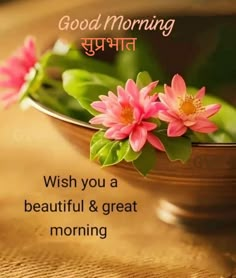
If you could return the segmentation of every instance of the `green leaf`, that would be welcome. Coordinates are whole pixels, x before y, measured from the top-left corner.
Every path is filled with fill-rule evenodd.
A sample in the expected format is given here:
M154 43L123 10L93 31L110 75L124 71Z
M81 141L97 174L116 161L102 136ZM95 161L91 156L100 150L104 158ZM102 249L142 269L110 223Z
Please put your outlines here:
M93 136L91 140L90 146L91 145L95 144L98 140L99 140L104 138L105 132L104 130L99 130L101 131L96 132Z
M52 51L51 50L47 52L41 57L40 62L43 68L49 68L58 69L62 72L69 69L81 69L89 71L96 72L113 76L116 76L116 72L113 66L105 62L90 58L81 53L78 49L70 48L67 53L59 54Z
M103 147L109 143L110 143L103 139L100 139L100 140L93 144L93 145L90 149L90 159L93 160L98 157L99 152Z
M185 135L191 139L191 142L196 143L215 143L214 138L213 140L210 136L210 134L203 133L197 132L192 132L194 131L190 132L189 132L188 136L187 134Z
M93 135L93 136L90 143L90 158L91 160L95 159L98 155L99 151L107 144L111 141L107 139L104 136L105 132L101 130L97 132Z
M104 137L105 133L104 131L100 131L96 133L95 133L91 140L90 147L90 159L93 159L98 158L99 162L104 166L108 166L116 164L122 161L126 155L129 150L129 144L128 140L120 141L116 141L110 140Z
M190 158L192 150L192 147L190 138L184 137L168 137L166 133L166 130L165 132L161 131L156 131L155 134L161 141L163 144L165 148L166 153L169 159L172 161L180 160L183 164L184 163Z
M117 85L123 85L123 83L116 79L109 76L97 73L93 73L83 70L68 70L63 73L63 85L66 92L73 97L78 100L82 107L93 115L97 115L99 113L91 107L91 102L98 100L100 95L106 95L110 91L116 91Z
M124 158L126 162L131 162L135 160L141 155L141 151L137 152L136 152L132 149L130 145L129 144L129 149L127 153Z
M150 118L149 117L148 122L155 123L160 129L160 127L163 122L162 122L157 118Z
M122 161L128 150L128 141L114 141L112 145L109 145L107 146L105 155L104 156L104 152L102 149L99 153L99 159L100 163L104 166L110 166L118 163ZM103 161L103 156L106 159L104 160ZM107 149L109 149L108 152L107 154Z
M141 154L137 159L133 161L133 164L136 169L144 176L146 176L151 169L155 166L156 162L157 155L157 151L148 143L143 147Z
M148 72L144 71L143 72L139 72L136 79L136 83L139 89L141 89L146 86L150 84L152 81L152 80ZM160 86L156 86L150 93L150 95L154 95L152 94L163 92L163 86L159 85Z
M110 152L112 152L112 148L114 153L114 148L116 148L118 143L120 142L114 141L110 141L102 147L99 151L97 155L97 157L101 165L106 166L106 162L107 158L109 161L113 159L112 155L110 155ZM110 156L112 157L108 159L108 157Z
M218 143L234 143L235 141L232 136L231 134L227 134L225 131L219 130L213 133L209 134L209 136L212 140L213 142Z
M146 86L152 82L152 80L148 72L146 71L142 71L144 72L140 72L137 76L136 83L139 89L141 89Z
M120 161L124 159L129 151L130 148L129 141L128 140L122 141L121 141L119 146L121 147L117 150L117 156L119 157Z
M102 166L110 166L118 163L122 161L128 150L128 146L127 141L111 141L105 145L98 153L98 159Z

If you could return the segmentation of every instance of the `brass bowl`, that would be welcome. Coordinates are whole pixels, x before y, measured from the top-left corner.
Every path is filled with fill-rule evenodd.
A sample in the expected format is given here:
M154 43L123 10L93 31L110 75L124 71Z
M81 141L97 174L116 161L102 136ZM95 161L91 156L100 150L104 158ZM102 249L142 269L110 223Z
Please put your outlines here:
M159 218L167 223L184 225L188 227L201 228L217 227L223 224L230 224L236 220L236 144L194 144L191 159L184 165L180 161L170 162L165 153L160 152L158 155L158 165L144 178L133 168L132 164L125 163L121 163L115 166L106 168L118 177L124 179L130 184L151 192L151 194L156 196L156 211ZM79 152L87 159L89 159L89 150L90 140L96 129L87 123L64 116L38 103L31 99L32 106L42 112L52 117L53 122L63 136L74 145L78 148Z

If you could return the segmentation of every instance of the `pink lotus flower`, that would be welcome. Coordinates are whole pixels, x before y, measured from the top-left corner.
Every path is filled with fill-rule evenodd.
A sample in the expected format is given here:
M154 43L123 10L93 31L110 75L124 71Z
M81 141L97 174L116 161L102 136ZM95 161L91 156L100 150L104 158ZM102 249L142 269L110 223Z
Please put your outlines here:
M204 106L203 107L202 100L205 94L205 89L204 87L199 90L195 96L188 94L186 90L186 85L183 79L180 75L177 74L173 77L171 87L165 85L164 89L166 94L159 93L159 98L165 108L158 113L158 117L162 120L169 123L167 133L167 135L171 137L180 136L184 134L187 130L189 128L194 131L205 133L209 133L213 132L217 130L217 126L215 124L208 120L208 118L218 112L221 106L220 104L215 104Z
M157 128L157 124L153 122L147 121L151 118L156 117L158 112L163 106L160 102L156 102L157 94L150 96L149 94L156 86L158 82L152 82L147 86L139 90L137 86L133 80L130 79L126 82L125 89L119 86L117 88L117 95L110 91L107 96L101 95L100 97L101 101L96 101L91 104L93 108L101 113L90 120L90 124L101 124L108 128L104 136L109 139L120 140L128 138L131 146L134 151L137 152L141 150L147 141L156 148L163 151L164 147L160 140L150 131L152 131Z
M23 46L7 60L4 64L0 66L0 89L5 89L3 93L0 92L0 101L2 101L4 107L8 107L11 104L17 101L20 95L22 88L26 81L28 73L29 73L31 68L33 67L37 61L36 54L35 41L30 37L25 40L25 41Z

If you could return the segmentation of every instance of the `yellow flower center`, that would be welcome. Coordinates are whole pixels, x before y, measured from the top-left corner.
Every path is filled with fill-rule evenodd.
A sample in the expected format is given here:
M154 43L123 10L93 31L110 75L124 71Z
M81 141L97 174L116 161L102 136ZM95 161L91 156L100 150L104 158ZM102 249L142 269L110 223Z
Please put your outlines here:
M133 108L129 106L125 106L127 107L124 107L121 113L120 118L121 116L121 121L123 124L127 124L127 125L132 123L133 121Z
M197 110L194 104L193 103L193 102L188 101L184 101L181 106L180 108L184 113L184 114L188 115L196 113Z
M200 112L204 111L204 107L203 107L200 99L193 97L195 96L190 95L186 95L184 99L180 99L179 108L180 113L188 116L189 115L196 114Z

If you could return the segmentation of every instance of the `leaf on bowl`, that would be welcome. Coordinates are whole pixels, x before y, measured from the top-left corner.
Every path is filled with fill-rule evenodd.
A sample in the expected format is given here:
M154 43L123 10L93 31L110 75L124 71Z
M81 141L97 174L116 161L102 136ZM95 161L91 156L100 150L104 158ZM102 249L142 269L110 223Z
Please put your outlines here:
M115 91L118 85L123 85L121 81L109 76L97 73L93 73L83 70L68 70L63 73L63 85L66 92L71 96L78 100L82 107L93 115L97 115L99 113L91 107L91 103L98 100L100 95L107 95L108 91Z
M136 152L132 149L130 145L129 144L129 149L124 158L125 161L127 162L131 162L135 160L141 155L141 151L137 152Z
M97 131L92 138L90 146L90 159L98 159L98 160L102 166L110 166L118 163L122 161L128 152L130 147L129 144L128 140L118 141L110 140L104 137L105 133L104 131Z
M155 148L153 147L148 143L142 148L142 152L141 153L133 162L134 167L144 176L146 176L151 169L155 166L157 158L157 152Z
M183 163L188 162L186 161L190 158L192 151L192 147L190 138L186 137L168 137L166 133L166 131L156 131L155 134L161 141L163 144L165 148L166 153L169 159L172 161L180 160Z
M43 68L57 68L61 70L61 72L62 72L69 69L81 69L89 71L101 73L106 74L113 76L117 76L114 66L111 65L103 61L102 61L88 57L83 54L77 49L73 47L70 46L67 52L65 53L60 54L51 50L45 53L41 58L40 62Z

